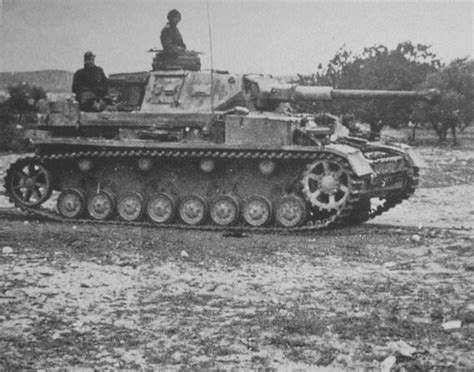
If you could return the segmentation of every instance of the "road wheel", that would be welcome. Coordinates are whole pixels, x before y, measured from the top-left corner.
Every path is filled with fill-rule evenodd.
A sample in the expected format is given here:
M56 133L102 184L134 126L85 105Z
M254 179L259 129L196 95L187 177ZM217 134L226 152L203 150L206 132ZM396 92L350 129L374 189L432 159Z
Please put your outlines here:
M86 204L85 200L86 200L84 192L81 189L67 189L62 191L58 198L57 203L57 208L60 215L66 218L73 219L78 218L82 216L85 210Z

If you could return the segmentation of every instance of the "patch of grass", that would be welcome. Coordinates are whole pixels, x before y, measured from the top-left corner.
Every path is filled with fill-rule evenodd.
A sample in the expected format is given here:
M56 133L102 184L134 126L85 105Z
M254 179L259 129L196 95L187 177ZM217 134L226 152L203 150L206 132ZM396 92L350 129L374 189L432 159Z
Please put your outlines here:
M323 350L321 354L321 355L316 362L316 365L321 366L327 366L333 362L339 353L338 349L332 348L328 348L324 350Z
M266 358L262 356L256 355L255 355L251 357L251 362L253 366L253 369L257 369L257 367L259 371L271 372L275 372L278 370L275 368L268 367L269 363L270 365L270 361Z
M161 295L155 298L155 296L152 301L145 301L141 302L141 306L157 304L158 305L165 303L169 303L172 308L180 309L195 306L206 306L212 301L215 307L215 301L222 298L216 295L196 294L191 291L188 291L181 294L173 296L174 295ZM140 311L144 313L157 311L151 307Z
M354 339L358 338L369 341L380 342L384 340L397 339L411 339L420 340L425 338L430 339L435 338L441 332L436 325L430 324L422 324L402 319L385 319L377 317L366 317L362 318L356 317L341 317L332 319L332 332L337 333L341 339Z
M206 338L199 340L199 353L208 357L214 357L212 358L228 356L236 354L236 351L232 348L228 346L222 344L224 336L216 336L218 337Z
M277 335L270 337L269 342L270 344L278 347L289 348L308 347L312 345L313 343L302 337L298 337L281 335Z
M20 334L16 337L11 337L7 339L0 339L0 346L5 356L7 356L4 361L0 361L1 369L8 367L4 370L12 370L48 367L51 360L67 358L76 360L76 364L88 365L92 366L92 359L96 351L97 339L92 331L80 333L72 329L69 324L56 317L44 317L32 325L32 332L28 335ZM62 337L58 339L52 339L52 334L54 329L67 330L67 333Z
M316 335L320 336L326 332L328 324L325 320L321 319L321 314L314 310L310 310L297 308L288 314L284 315L278 315L273 319L272 324L286 333L291 335L295 334L304 335Z

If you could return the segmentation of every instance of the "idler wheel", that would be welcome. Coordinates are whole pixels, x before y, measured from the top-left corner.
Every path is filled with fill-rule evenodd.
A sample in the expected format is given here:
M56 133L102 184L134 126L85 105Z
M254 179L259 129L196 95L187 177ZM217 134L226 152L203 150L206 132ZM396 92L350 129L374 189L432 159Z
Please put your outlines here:
M27 160L19 163L7 176L6 188L17 201L24 206L33 207L38 206L48 199L52 191L52 182L51 175L44 165L41 164L34 161Z
M105 220L109 219L113 215L115 207L115 199L111 193L105 190L101 190L95 194L90 197L87 205L88 211L91 217L98 220Z
M239 203L236 197L232 195L220 195L213 199L210 210L211 216L211 220L218 225L225 226L229 226L235 224L238 220L240 212Z
M179 212L179 216L181 220L185 223L189 225L198 225L203 223L207 217L208 213L208 203L206 199L199 195L189 195L182 200L180 205Z
M339 209L348 199L350 192L350 177L348 171L344 169L343 165L336 161L332 160L320 160L309 165L307 170L304 175L302 180L303 188L306 197L313 207L317 207L322 210L332 210Z
M284 227L293 227L301 225L306 219L307 215L306 205L303 200L299 197L295 195L286 195L279 200L275 208L275 218L278 224Z
M121 219L128 221L135 221L139 220L142 216L145 208L145 204L143 196L139 193L135 192L127 192L119 197L117 205L117 211Z
M271 204L269 200L262 196L252 196L244 203L243 210L243 218L249 225L257 227L266 225L271 219L272 213Z
M160 193L152 196L149 200L147 206L147 214L153 222L165 224L171 222L175 216L177 203L175 198L166 193Z
M63 190L58 198L57 203L57 208L60 215L66 218L73 219L78 218L82 216L85 210L86 205L84 192L81 189L67 189Z

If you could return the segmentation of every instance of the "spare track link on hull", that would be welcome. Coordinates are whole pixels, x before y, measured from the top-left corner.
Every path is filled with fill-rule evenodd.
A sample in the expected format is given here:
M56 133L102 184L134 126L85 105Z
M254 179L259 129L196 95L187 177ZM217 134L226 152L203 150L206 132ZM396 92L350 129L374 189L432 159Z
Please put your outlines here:
M30 162L35 162L39 164L46 164L51 160L94 158L106 159L148 157L157 158L161 157L182 158L204 158L241 159L296 159L309 161L323 159L336 159L336 156L330 153L271 151L209 150L100 150L84 151L48 154L20 159L9 167L5 180L5 187L10 200L17 207L30 214L60 222L113 225L125 225L139 227L152 227L192 230L267 232L308 232L315 231L339 224L344 222L344 218L349 215L359 199L359 191L363 182L354 175L346 161L342 159L345 168L350 174L352 192L344 206L340 208L330 217L323 219L313 219L309 218L304 226L290 227L261 226L257 227L241 224L233 226L205 225L187 225L179 222L166 224L159 224L145 221L133 222L118 220L99 220L83 218L79 219L64 218L54 210L46 209L40 206L28 206L13 197L10 188L12 173L19 164ZM411 194L407 194L393 205L389 202L390 208L399 203Z

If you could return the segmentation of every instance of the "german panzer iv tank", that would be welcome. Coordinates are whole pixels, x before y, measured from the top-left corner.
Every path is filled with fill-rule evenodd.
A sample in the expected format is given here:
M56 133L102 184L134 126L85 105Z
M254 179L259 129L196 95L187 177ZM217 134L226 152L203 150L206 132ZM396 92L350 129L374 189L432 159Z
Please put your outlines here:
M39 115L37 129L31 138L36 150L36 156L22 158L11 165L5 178L6 194L15 205L25 211L63 221L120 221L124 224L201 229L239 229L274 231L311 231L339 224L361 223L384 212L412 195L418 184L418 172L422 162L408 146L381 143L348 137L332 141L330 128L316 125L311 115L278 113L276 109L281 103L352 98L362 99L407 97L430 100L435 92L339 90L328 87L309 87L283 83L268 76L254 74L236 75L217 71L211 72L171 68L138 73L116 74L109 76L109 95L114 102L103 112L81 112L76 101L50 102L48 110ZM370 203L376 198L381 200L375 208Z

